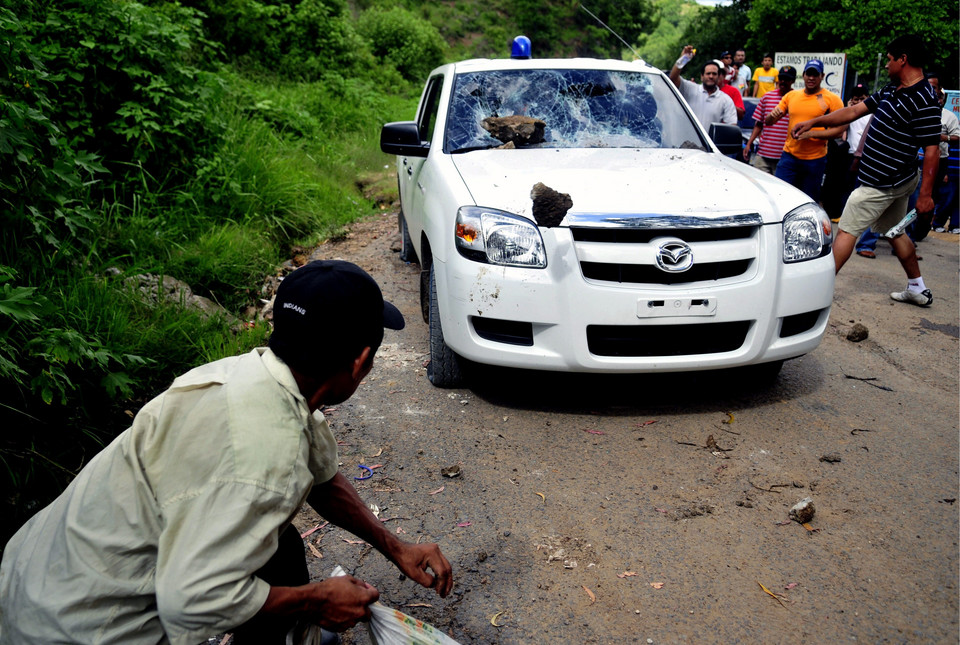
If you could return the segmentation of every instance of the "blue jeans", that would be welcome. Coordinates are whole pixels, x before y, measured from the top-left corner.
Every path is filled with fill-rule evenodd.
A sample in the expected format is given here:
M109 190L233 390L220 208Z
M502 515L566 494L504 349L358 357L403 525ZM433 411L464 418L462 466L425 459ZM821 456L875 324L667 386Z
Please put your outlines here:
M815 202L819 200L827 158L826 156L812 160L801 160L784 151L782 154L775 173L776 177L798 188L808 195Z
M951 229L960 227L960 212L958 212L958 175L951 175L941 189L940 200L937 206L936 215L936 219L940 225Z
M865 251L875 251L877 241L879 236L870 229L867 229L856 242L856 252Z

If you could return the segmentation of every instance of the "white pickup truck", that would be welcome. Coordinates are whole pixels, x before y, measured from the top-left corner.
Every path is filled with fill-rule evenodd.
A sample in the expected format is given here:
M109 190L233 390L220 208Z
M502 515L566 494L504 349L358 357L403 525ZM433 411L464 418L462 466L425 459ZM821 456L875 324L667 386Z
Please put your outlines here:
M775 379L783 361L813 351L822 339L830 312L834 282L830 219L815 202L783 182L723 155L740 151L741 135L737 126L710 125L706 132L665 74L641 62L585 59L467 60L434 69L425 85L415 121L387 123L381 131L381 150L396 156L401 204L402 259L421 264L421 304L430 335L429 379L439 388L461 385L463 360L517 368L610 373L665 372L756 366L762 378Z

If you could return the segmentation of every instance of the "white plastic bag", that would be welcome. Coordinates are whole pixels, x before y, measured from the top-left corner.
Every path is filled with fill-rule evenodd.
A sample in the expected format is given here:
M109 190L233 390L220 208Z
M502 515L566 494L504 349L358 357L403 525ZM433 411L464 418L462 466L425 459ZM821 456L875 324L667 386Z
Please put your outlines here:
M379 602L371 604L372 617L368 626L368 630L373 645L460 645L459 643L432 626L395 609L388 607ZM342 567L337 564L330 576L341 576L346 574Z
M432 626L403 613L377 602L371 605L372 617L368 627L372 645L459 645L456 641Z

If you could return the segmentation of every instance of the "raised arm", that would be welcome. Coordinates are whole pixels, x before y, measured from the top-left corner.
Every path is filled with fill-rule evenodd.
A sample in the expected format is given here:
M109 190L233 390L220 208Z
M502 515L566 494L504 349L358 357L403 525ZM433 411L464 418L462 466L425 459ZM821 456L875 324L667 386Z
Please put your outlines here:
M692 58L694 51L693 45L686 45L683 49L680 57L674 64L670 71L669 76L677 88L680 89L682 85L681 66L678 65L684 57Z

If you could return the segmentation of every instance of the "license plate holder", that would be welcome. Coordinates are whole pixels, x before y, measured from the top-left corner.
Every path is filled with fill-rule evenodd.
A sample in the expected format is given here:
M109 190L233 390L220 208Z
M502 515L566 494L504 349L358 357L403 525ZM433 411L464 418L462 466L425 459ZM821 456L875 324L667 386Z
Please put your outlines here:
M714 297L666 297L662 298L646 298L637 300L637 318L678 317L708 317L717 315L718 299Z

